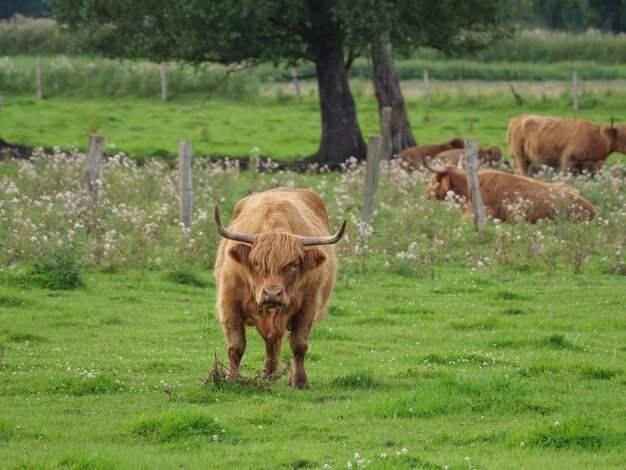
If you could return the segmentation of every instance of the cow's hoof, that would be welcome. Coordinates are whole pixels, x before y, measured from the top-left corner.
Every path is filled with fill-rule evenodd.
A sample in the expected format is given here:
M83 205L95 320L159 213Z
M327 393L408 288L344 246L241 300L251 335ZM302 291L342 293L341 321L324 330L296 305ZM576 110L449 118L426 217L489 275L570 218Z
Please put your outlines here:
M225 381L230 382L234 382L242 380L243 377L240 374L236 373L228 373L225 378Z
M272 381L273 381L279 378L279 374L275 371L270 372L266 372L264 371L261 376L263 380Z
M289 385L295 389L308 389L309 387L308 381L307 378L290 378L288 382L288 386Z

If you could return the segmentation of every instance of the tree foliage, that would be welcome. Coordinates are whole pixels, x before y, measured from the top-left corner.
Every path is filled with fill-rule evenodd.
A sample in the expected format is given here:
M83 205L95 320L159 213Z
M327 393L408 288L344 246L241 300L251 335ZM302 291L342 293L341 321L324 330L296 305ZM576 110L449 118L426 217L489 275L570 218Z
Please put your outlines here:
M535 26L574 32L583 31L590 28L616 33L626 31L626 0L516 0L525 6L525 14L518 19L521 24L527 26Z
M357 0L350 2L342 2L336 9L348 19L346 44L357 50L370 45L374 31L388 30L394 49L399 52L408 52L422 46L432 47L449 54L459 54L486 46L496 39L510 33L511 9L504 8L506 3L501 0L469 0L461 2L450 0Z
M322 135L320 149L313 160L325 163L342 161L349 156L364 157L365 147L358 124L354 102L349 88L347 71L353 58L369 52L370 45L381 31L387 31L395 47L407 51L419 46L430 46L449 52L457 52L478 47L491 40L502 31L502 0L468 0L461 2L445 0L241 0L234 2L227 0L133 0L49 0L55 18L70 29L86 47L114 57L144 58L157 61L179 61L196 64L215 62L227 64L269 62L289 65L303 60L315 63L319 90L322 120Z
M275 63L301 59L315 61L314 35L324 32L312 30L312 15L310 2L295 0L274 0L270 1L244 0L233 2L226 0L203 1L199 0L137 0L130 2L123 0L109 0L105 2L86 0L50 0L54 17L81 36L86 47L97 50L108 56L144 58L155 60L178 60L191 63L213 62L230 63L246 61L253 62L269 61Z
M332 33L326 40L338 42L355 54L361 53L371 45L373 27L389 30L395 51L407 51L420 46L430 46L453 54L482 46L504 31L505 11L502 0L435 1L431 0L241 0L234 2L227 0L204 1L200 0L135 0L131 3L124 0L48 0L52 7L54 17L78 34L85 46L111 56L148 58L154 60L180 60L194 64L208 61L226 63L249 61L294 62L300 60L315 61L320 46L319 36ZM321 21L314 21L327 7L332 14Z

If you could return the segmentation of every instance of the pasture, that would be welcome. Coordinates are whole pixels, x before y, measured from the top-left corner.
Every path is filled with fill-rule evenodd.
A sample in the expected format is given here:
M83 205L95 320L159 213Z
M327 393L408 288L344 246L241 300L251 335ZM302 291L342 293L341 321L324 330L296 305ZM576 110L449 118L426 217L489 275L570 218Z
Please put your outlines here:
M422 191L428 175L419 171L409 174L393 163L382 165L377 219L371 227L360 222L365 166L349 161L341 172L312 174L283 171L240 171L236 164L193 160L194 220L191 230L177 225L177 171L152 159L141 166L119 154L105 161L95 215L85 214L79 203L83 153L59 151L24 161L3 161L0 166L0 409L0 461L5 467L150 468L192 467L287 468L622 468L625 456L625 305L626 168L618 159L593 177L539 172L538 178L567 181L598 208L598 218L587 224L545 221L535 225L491 223L483 235L461 220L454 202L423 201ZM214 314L215 292L211 269L219 239L210 216L214 204L219 204L225 224L237 200L245 194L281 185L305 187L318 191L326 201L333 226L348 218L348 232L336 247L340 271L327 319L314 328L306 361L311 388L300 392L288 388L286 375L271 383L259 380L263 354L261 337L251 328L241 371L251 380L232 384L208 380L210 369L226 360L225 342ZM291 356L287 346L282 353L283 364Z
M226 359L221 330L213 316L214 291L208 271L201 273L208 287L193 287L165 281L161 273L135 272L120 274L90 273L85 276L86 287L74 292L6 288L0 298L3 319L2 338L0 457L5 467L152 468L190 467L229 468L346 468L347 464L377 468L599 468L621 468L624 460L624 279L616 276L485 272L450 268L438 270L435 278L412 278L393 273L357 274L349 284L344 273L339 280L329 316L313 331L307 361L311 389L297 392L286 386L286 375L272 383L202 384L213 364L213 354ZM258 334L250 329L242 371L252 377L260 372L264 349Z
M302 82L303 103L299 106L295 101L293 85L283 83L263 84L254 98L227 99L204 96L180 97L163 104L155 91L152 99L125 97L110 98L56 97L39 100L33 95L5 96L4 105L0 109L1 137L8 142L37 146L86 149L89 134L96 133L106 136L106 145L115 145L106 152L112 154L119 150L138 160L153 156L170 158L178 153L178 144L181 139L190 139L195 155L247 157L255 147L260 149L261 156L280 161L298 160L312 154L318 149L321 127L316 85L310 82ZM441 82L434 78L432 82L430 109L425 108L423 83L416 81L403 82L408 116L418 143L440 142L456 136L477 139L480 146L498 144L506 151L506 132L509 119L518 114L527 112L580 118L608 124L613 116L616 122L624 121L623 104L626 99L622 81L581 82L580 111L573 111L571 105L571 91L567 82L515 82L515 89L524 99L523 105L517 105L509 89L509 82ZM359 121L364 137L380 132L378 110L371 85L357 78L350 83L356 100ZM622 161L624 157L616 154L609 161Z

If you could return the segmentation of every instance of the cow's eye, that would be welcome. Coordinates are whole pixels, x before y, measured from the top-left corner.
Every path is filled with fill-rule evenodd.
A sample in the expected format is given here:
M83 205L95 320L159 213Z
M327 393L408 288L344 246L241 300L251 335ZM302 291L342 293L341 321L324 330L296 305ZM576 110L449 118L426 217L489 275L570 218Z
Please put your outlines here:
M258 261L254 261L252 264L253 269L257 270L260 269L260 263Z
M294 262L287 265L283 268L282 269L283 272L290 272L294 271L298 269L299 264L298 262Z

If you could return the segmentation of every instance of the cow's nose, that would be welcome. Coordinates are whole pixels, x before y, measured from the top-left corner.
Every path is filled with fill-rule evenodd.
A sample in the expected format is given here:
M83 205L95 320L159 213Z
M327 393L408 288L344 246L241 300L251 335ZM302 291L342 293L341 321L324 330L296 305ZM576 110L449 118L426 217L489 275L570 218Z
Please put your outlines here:
M270 302L283 303L285 296L285 292L283 288L279 286L271 285L273 286L267 286L262 289L262 298L263 302Z

